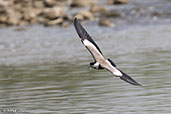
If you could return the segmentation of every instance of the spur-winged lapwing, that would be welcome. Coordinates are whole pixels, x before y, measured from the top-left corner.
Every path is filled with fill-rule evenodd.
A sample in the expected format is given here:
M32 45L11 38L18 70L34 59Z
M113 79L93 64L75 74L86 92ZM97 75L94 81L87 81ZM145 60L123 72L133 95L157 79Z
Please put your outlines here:
M81 39L81 40L84 45L89 51L93 57L95 61L90 63L90 67L92 67L92 68L100 70L101 69L106 69L112 73L117 77L121 77L119 78L121 79L133 85L143 86L137 82L125 73L123 72L119 69L117 67L112 60L108 59L105 59L101 51L97 45L90 36L85 30L82 26L77 19L78 18L75 18L74 23L75 28L78 34Z

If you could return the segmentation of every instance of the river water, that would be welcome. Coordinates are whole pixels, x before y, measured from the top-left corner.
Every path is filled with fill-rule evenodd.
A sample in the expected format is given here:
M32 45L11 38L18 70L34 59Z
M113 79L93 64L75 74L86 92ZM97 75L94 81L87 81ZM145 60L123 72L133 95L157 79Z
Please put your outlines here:
M100 27L95 24L92 26L91 22L83 23L84 26L98 44L106 58L111 58L117 65L121 69L130 75L144 86L144 88L131 85L124 82L107 71L105 70L98 71L93 69L88 68L88 64L92 61L92 58L88 52L81 43L75 31L73 26L66 28L35 26L23 27L23 31L16 31L17 27L4 28L0 30L1 37L0 40L0 113L15 113L15 110L26 111L22 113L41 114L164 114L171 114L171 25L169 19L165 18L156 20L145 17L132 25L132 22L123 20L115 20L119 23L125 23L112 28ZM145 25L142 23L148 23L149 23Z

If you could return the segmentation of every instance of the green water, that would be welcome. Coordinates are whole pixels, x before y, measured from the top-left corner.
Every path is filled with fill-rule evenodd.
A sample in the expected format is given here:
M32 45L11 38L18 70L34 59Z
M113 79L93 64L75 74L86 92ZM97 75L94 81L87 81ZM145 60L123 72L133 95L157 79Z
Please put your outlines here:
M102 50L106 58L111 58L118 66L121 69L130 75L139 82L144 85L144 88L130 85L124 82L107 71L105 70L98 71L88 68L88 64L93 60L87 50L83 47L77 35L72 27L67 29L66 28L67 34L62 34L60 30L52 28L32 27L23 33L11 31L14 30L9 28L10 34L5 34L3 31L1 35L9 40L1 39L1 52L0 81L0 111L3 114L3 110L11 109L12 110L19 109L34 114L114 114L152 114L171 113L171 56L171 40L170 36L171 30L171 25L153 25L151 26L139 27L117 30L102 28L86 26L93 37ZM39 28L40 32L32 32ZM50 35L45 33L51 31Z

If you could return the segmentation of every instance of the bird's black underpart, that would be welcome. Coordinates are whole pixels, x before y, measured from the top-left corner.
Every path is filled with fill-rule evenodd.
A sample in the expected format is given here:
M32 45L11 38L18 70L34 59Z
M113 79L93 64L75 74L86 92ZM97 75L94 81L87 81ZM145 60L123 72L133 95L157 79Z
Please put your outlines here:
M99 71L100 70L104 69L100 64L98 67Z

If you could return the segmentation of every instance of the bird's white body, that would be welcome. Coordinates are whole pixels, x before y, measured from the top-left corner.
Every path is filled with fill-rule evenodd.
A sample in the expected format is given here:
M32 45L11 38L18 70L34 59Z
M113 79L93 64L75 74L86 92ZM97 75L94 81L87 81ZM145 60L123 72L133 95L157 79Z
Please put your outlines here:
M104 57L92 43L86 39L82 41L84 42L83 43L92 53L97 62L94 64L94 67L96 67L100 65L105 68L111 72L115 75L118 76L122 76L122 74L118 69L113 66L112 65L108 60L104 58Z

